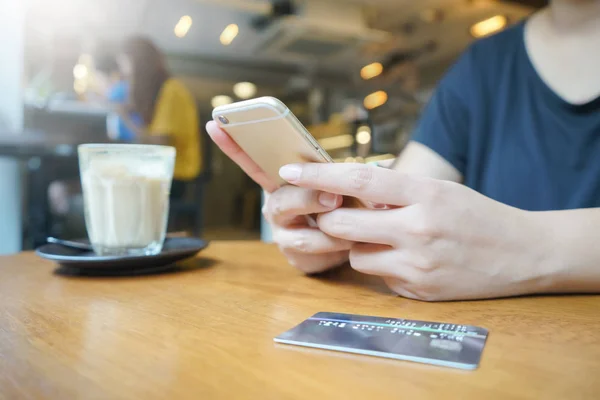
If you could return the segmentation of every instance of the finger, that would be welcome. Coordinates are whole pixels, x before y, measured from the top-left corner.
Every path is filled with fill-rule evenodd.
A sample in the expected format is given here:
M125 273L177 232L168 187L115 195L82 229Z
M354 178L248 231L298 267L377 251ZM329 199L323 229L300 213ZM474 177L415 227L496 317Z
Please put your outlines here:
M359 272L371 275L381 276L390 289L404 297L421 300L425 299L432 298L428 275L417 268L413 267L403 252L385 246L368 244L356 243L352 248L349 255L349 259L351 267Z
M403 271L397 263L396 260L394 249L388 246L364 243L355 243L350 250L349 258L352 268L362 273L386 277L393 277L399 279L403 278Z
M207 132L212 139L222 151L240 167L244 172L267 192L272 192L276 190L278 185L271 180L266 174L225 131L220 128L217 123L213 121L209 121L206 125Z
M386 285L394 292L403 297L416 300L422 300L422 296L417 293L411 289L411 285L407 282L401 279L394 278L390 277L384 277L383 279Z
M377 203L399 206L406 206L429 200L432 196L437 196L440 189L446 186L447 182L427 178L408 175L391 170L362 164L351 163L325 164L310 163L306 164L291 164L280 168L280 176L293 185L352 197Z
M348 252L346 251L322 254L308 254L300 253L289 250L286 250L282 252L287 258L289 263L293 266L306 274L317 274L337 267L347 262L348 258Z
M406 252L383 245L378 245L366 243L354 243L350 251L350 261L353 268L360 272L367 274L395 278L413 284L422 282L424 278L422 271L412 265L411 261Z
M295 228L291 229L278 229L274 231L273 238L282 250L291 250L299 253L312 254L320 254L347 251L352 247L352 243L347 241L329 236L317 229L309 228Z
M265 215L268 221L277 224L284 225L288 224L300 215L308 215L330 211L340 206L343 200L342 196L288 185L280 188L268 196L265 206Z
M396 246L399 242L398 237L398 230L395 223L397 214L396 210L376 210L354 209L341 208L330 212L319 215L317 221L319 228L324 232L331 236L349 241L388 245L389 246Z

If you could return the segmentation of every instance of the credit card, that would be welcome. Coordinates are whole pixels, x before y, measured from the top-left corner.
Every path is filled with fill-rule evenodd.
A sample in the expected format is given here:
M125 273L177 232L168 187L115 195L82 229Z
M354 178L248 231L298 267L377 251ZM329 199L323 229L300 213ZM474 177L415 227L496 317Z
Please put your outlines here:
M280 343L396 359L464 369L475 369L479 364L481 356L488 334L487 329L468 325L357 315L325 312L320 312L291 329L276 337L273 341Z

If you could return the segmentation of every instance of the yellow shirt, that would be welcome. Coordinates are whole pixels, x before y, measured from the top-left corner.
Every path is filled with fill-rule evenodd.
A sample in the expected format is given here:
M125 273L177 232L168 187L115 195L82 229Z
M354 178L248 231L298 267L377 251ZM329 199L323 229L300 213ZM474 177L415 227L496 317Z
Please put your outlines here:
M180 180L192 180L198 176L201 170L200 135L198 111L195 100L192 95L182 82L171 77L162 85L155 107L154 115L148 130L151 135L168 135L177 152L174 173L174 178Z

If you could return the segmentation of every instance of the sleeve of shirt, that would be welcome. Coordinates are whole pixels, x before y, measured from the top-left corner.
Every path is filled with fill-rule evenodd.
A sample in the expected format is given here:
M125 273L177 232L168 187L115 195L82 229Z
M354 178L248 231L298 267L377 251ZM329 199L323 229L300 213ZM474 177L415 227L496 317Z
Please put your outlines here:
M107 94L108 101L114 103L124 103L127 99L127 95L128 89L127 82L122 81L113 85L109 90Z
M119 140L120 136L119 127L119 118L117 114L112 112L107 115L107 134L110 140Z
M475 83L471 70L472 48L465 53L461 57L442 79L424 110L413 134L412 140L427 146L448 161L464 176L467 164L467 159L469 136L469 105Z
M173 84L172 82L168 82L161 91L155 106L155 110L151 125L149 127L149 133L152 135L173 135L178 131L179 117L179 108L180 98L177 85Z
M107 117L107 132L108 136L111 140L124 141L131 141L135 138L135 134L128 128L126 124L120 116L116 113L110 112ZM139 126L141 124L135 119L137 118L132 118L133 123Z

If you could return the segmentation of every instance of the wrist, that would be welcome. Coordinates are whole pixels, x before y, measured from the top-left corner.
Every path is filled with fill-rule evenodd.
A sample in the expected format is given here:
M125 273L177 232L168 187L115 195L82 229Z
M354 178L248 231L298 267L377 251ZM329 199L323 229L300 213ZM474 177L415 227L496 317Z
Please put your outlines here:
M561 261L563 258L558 254L561 250L559 244L560 240L557 236L557 232L547 212L522 211L526 227L521 230L522 237L521 241L525 255L523 258L524 263L519 263L524 270L522 275L525 279L522 281L524 293L545 293L556 292L560 285L560 277L563 266Z
M577 278L569 272L576 256L576 251L572 245L574 240L578 241L573 236L567 225L562 212L546 211L548 212L528 212L534 228L530 241L532 245L532 252L535 256L534 268L535 274L535 293L553 293L577 291Z

